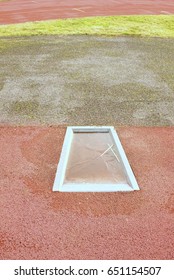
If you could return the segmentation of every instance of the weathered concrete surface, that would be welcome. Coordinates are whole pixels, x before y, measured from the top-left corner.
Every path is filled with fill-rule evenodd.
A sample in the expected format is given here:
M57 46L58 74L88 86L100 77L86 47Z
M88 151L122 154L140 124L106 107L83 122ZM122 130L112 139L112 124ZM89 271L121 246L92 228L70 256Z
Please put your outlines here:
M106 125L113 124L117 125L170 126L174 124L174 81L173 77L174 63L174 40L154 38L150 39L125 37L112 38L88 36L43 36L27 38L0 39L0 96L1 100L0 109L0 123L17 124L40 124Z

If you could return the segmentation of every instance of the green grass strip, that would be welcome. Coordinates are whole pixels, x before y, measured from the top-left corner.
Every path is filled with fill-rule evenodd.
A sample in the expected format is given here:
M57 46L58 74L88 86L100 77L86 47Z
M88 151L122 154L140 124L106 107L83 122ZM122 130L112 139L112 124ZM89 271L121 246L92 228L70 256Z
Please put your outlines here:
M0 25L0 36L21 36L44 35L95 35L118 36L130 35L135 36L161 37L170 38L174 38L174 15L140 15L136 16L119 16L97 17L92 17L72 19L55 20L35 22L30 22L19 24L4 25Z

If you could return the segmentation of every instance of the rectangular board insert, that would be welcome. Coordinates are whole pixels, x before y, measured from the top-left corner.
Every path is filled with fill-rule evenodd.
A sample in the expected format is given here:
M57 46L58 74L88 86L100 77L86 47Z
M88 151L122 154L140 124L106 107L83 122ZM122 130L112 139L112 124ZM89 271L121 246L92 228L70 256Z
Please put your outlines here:
M53 188L53 191L74 192L105 192L128 191L139 190L139 188L133 173L123 149L117 134L113 127L87 127L68 127L65 138Z

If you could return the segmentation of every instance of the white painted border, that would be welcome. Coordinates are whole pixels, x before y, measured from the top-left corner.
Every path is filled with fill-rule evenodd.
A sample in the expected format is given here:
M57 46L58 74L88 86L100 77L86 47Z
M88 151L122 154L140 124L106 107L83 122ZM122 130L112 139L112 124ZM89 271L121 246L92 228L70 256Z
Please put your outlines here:
M139 188L136 180L127 158L115 129L111 126L72 126L67 128L67 129L63 146L58 166L54 183L53 187L53 191L70 192L109 192L126 191L130 191L139 190ZM63 184L69 155L71 147L74 132L109 132L112 136L119 153L120 159L127 175L128 180L130 185L126 184L93 184L85 183L81 184L73 183Z

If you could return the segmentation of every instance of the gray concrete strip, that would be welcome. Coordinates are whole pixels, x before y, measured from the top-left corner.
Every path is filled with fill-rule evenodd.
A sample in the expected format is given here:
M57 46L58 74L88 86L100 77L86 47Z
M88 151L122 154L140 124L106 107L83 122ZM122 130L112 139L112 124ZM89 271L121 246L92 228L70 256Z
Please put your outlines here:
M174 39L119 37L71 36L36 36L38 37L12 38L0 38L0 123L25 125L30 124L57 124L80 125L129 125L152 126L174 126Z

